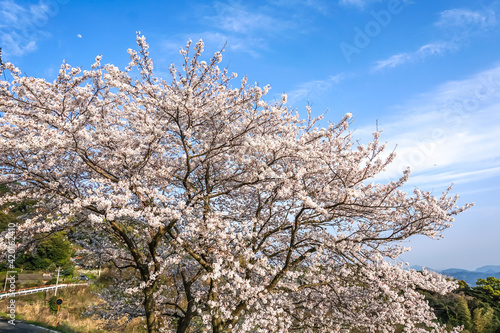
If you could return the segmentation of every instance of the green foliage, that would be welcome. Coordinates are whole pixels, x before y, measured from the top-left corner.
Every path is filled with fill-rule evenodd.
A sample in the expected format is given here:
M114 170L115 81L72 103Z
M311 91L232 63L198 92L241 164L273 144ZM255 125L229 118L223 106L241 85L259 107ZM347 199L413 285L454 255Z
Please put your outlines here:
M466 298L462 295L458 295L457 299L456 308L456 316L457 322L463 325L466 330L471 329L472 323L471 313Z
M20 223L19 217L28 213L32 210L32 207L36 202L32 200L24 200L23 202L17 203L5 203L4 205L0 205L0 233L8 228L9 223ZM0 184L0 197L10 192L5 184Z
M458 280L457 282L459 286L458 290L468 290L466 291L470 290L470 286L463 280Z
M73 278L75 268L76 267L70 264L66 264L62 269L63 269L60 274L65 277L72 276Z
M4 184L0 184L0 196L1 196L9 192L9 191L8 187Z
M55 285L57 282L57 277L55 277L51 278L48 282L47 280L46 285Z
M488 277L485 279L478 279L477 284L476 282L477 287L475 288L477 292L482 294L484 298L485 298L489 301L500 302L500 279L493 277Z
M71 255L71 245L69 241L68 241L64 232L60 232L51 236L46 240L39 243L37 247L37 255L43 258L48 258L52 262L59 266L67 265L70 261Z
M464 326L464 332L479 333L500 333L500 280L493 277L489 277L486 279L478 279L475 287L468 286L464 281L457 281L460 287L452 293L445 295L436 294L426 291L422 291L431 306L434 310L439 322L451 326Z
M26 270L44 270L52 266L51 268L65 266L70 269L70 260L72 252L70 243L68 240L65 232L59 232L59 233L47 236L38 243L33 253L26 253L18 255L15 265L17 267L21 267ZM8 228L9 223L22 224L21 217L32 212L36 201L32 200L25 200L18 203L6 203L0 207L0 233ZM8 187L4 184L0 184L0 197L10 192ZM73 272L69 270L67 275L71 275Z
M58 309L58 304L57 306L56 302L59 297L55 296L53 296L49 299L48 303L49 307L52 312L56 313Z
M474 331L478 333L485 333L494 332L495 327L493 327L494 311L491 307L488 306L480 308L476 308L473 313L473 319L472 319L474 326Z
M45 270L49 268L52 270L56 267L64 266L68 276L73 274L72 266L70 260L72 253L72 249L65 232L60 232L52 235L48 235L38 243L34 252L30 253L19 254L15 263L15 267L21 267L26 270ZM36 201L32 200L24 200L23 202L17 203L6 203L0 206L0 233L8 228L9 223L22 224L20 217L33 212ZM10 192L9 188L4 184L0 184L0 197ZM5 262L0 267L0 269L5 269Z
M68 271L68 275L72 274L71 268L72 266L70 260L72 253L71 243L68 240L65 232L59 232L43 239L36 247L36 250L32 253L26 253L21 255L16 262L17 267L22 267L27 270L47 270L49 267L54 268L54 264L57 267L64 267L63 269Z

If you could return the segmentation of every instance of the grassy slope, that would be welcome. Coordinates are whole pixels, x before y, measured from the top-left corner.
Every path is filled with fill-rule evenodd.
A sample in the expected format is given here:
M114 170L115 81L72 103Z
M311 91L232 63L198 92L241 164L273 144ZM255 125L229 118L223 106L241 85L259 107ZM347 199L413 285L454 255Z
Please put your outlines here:
M132 333L141 333L146 332L142 327L141 321L135 320L128 324L117 328L116 330L105 330L102 328L105 323L102 319L87 317L82 315L88 306L102 302L92 291L96 288L92 285L87 287L76 287L59 289L57 297L63 299L63 303L60 309L59 316L59 323L57 329L62 332L73 333L90 333L94 332L111 333L117 332ZM16 299L16 318L41 326L53 329L56 319L56 314L50 311L48 300L54 295L53 291L45 293L40 293L18 297ZM7 309L9 299L0 301L0 310Z

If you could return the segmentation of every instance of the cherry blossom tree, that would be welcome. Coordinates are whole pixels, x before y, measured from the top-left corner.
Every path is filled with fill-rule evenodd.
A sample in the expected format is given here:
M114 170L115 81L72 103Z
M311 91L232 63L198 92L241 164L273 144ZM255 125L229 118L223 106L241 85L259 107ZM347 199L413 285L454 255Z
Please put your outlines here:
M309 109L305 120L287 106L285 94L281 101L267 102L263 99L270 88L247 84L246 77L232 87L236 75L218 67L222 57L220 51L206 61L202 60L203 41L181 49L182 67L171 66L169 81L156 77L144 36L137 35L138 51L128 50L131 60L123 71L111 64L102 65L100 55L88 71L63 63L55 81L25 76L11 63L2 64L2 71L11 77L11 81L0 81L0 182L8 185L13 193L3 196L0 203L34 199L40 212L20 223L16 234L19 247L30 242L36 235L72 229L81 243L129 273L107 292L108 316L144 316L149 332L393 332L396 326L408 332L443 331L434 321L433 312L416 289L421 288L443 293L455 289L455 284L434 273L412 271L393 261L406 250L399 242L417 234L438 238L458 214L470 206L457 207L457 196L449 196L449 189L439 197L416 189L409 195L401 189L410 176L408 170L397 180L381 184L373 180L393 159L395 154L382 155L385 145L379 142L380 132L373 133L373 139L367 146L356 143L349 132L350 114L323 129ZM3 235L1 246L5 249L9 241Z

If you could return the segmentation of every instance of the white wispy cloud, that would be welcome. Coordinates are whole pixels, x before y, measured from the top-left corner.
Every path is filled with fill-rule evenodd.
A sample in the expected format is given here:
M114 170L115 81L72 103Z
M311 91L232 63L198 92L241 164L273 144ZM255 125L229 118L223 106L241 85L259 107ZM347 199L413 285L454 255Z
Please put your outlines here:
M213 37L224 36L228 42L228 47L233 50L247 53L257 57L260 51L268 49L268 41L274 38L286 36L285 31L288 31L291 37L293 31L298 33L298 27L296 23L288 17L284 16L277 16L275 11L269 12L265 6L258 9L247 6L243 3L229 1L231 2L216 2L213 6L216 14L212 16L206 16L204 19L212 26L213 30L202 34Z
M439 42L431 43L424 45L417 50L416 55L424 58L429 56L440 55L444 54L445 52L452 51L456 50L459 46L457 42L453 41L447 41L443 42Z
M26 53L33 51L37 48L37 44L40 40L49 36L47 32L43 30L43 26L46 24L49 17L55 15L54 10L57 10L57 7L49 6L48 1L42 0L36 4L32 4L26 5L21 2L13 0L4 0L0 2L0 43L3 47L6 56L21 56Z
M356 8L360 10L363 10L370 6L371 4L385 2L382 0L338 0L338 4L343 7L351 7ZM401 4L409 5L414 3L413 0L399 0Z
M440 13L440 19L434 24L440 27L455 28L459 28L459 29L476 27L482 29L486 29L495 25L496 25L496 17L495 13L492 9L488 9L480 11L475 11L467 9L449 9L451 10L446 10Z
M380 2L380 0L339 0L339 5L344 6L349 6L358 7L356 8L362 9L366 7L368 5L375 2Z
M201 39L202 38L206 45L213 45L221 47L227 43L226 48L232 51L240 52L249 54L254 57L258 57L259 55L258 51L265 50L267 47L263 39L260 37L252 35L242 36L235 35L230 33L218 32L204 32L200 34Z
M229 33L213 31L206 31L204 32L179 34L172 38L164 39L161 43L161 49L168 54L173 53L177 53L181 47L185 47L187 41L190 39L195 42L201 39L209 49L207 49L209 56L211 51L220 51L225 44L225 50L229 50L248 54L254 57L259 57L259 52L267 49L267 45L262 38L255 36L240 36Z
M209 45L224 45L227 41L227 49L248 54L257 58L262 51L267 51L272 40L279 38L291 38L297 33L303 33L303 27L297 23L297 16L293 19L286 15L276 15L276 9L291 5L278 0L264 4L257 8L253 8L242 2L230 1L218 1L207 7L197 19L202 22L204 31L195 31L189 32L165 39L162 47L166 51L178 50L180 45L184 45L186 40L190 38L194 40L201 38ZM215 13L210 15L206 13Z
M394 162L380 178L385 180L397 178L408 165L413 170L412 184L425 187L433 186L444 187L453 182L457 183L477 181L483 179L495 179L500 183L500 152L498 145L500 137L500 65L463 80L449 82L428 93L419 96L397 110L403 110L397 117L379 122L384 131L381 137L394 147L397 142L397 156ZM366 137L373 131L373 127L357 129L356 134Z
M242 34L249 34L258 31L267 31L271 33L272 29L282 30L288 27L288 22L282 20L278 20L276 17L266 14L261 11L252 10L239 3L235 3L215 2L214 7L217 14L211 17L206 17L222 30L228 32Z
M339 83L342 80L348 76L344 72L336 75L332 75L325 79L313 80L302 83L297 86L294 90L287 92L288 100L290 104L295 104L296 100L307 98L314 94L321 93L329 89L334 85Z
M300 8L312 9L313 11L318 12L324 15L327 15L331 13L333 8L331 0L269 0L266 2L274 6L290 8L292 6Z
M402 54L397 54L390 57L386 59L378 61L377 62L373 69L376 70L380 70L384 68L390 68L395 67L411 60L413 55L410 53L400 53Z
M440 13L439 18L433 25L439 29L437 33L442 32L449 37L443 41L436 41L428 43L411 52L398 53L387 58L376 62L372 69L376 71L386 68L392 68L406 63L425 60L427 57L442 55L459 50L471 38L480 33L485 33L492 27L496 25L496 18L495 11L491 8L478 11L474 11L466 9L454 9L446 10Z
M428 57L432 56L441 55L449 51L455 51L460 47L458 42L454 41L447 41L443 42L437 42L426 44L422 46L414 52L402 53L394 55L386 59L377 61L373 69L376 70L380 70L386 68L392 68L401 65L405 63L419 60L423 60Z

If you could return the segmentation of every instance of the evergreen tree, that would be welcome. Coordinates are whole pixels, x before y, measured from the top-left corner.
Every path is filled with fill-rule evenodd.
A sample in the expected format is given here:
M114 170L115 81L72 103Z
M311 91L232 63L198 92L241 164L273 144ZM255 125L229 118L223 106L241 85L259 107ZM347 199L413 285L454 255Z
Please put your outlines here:
M460 323L460 324L464 325L465 330L466 329L470 329L471 327L471 313L466 299L463 295L459 295L457 298L456 308L457 318Z
M473 312L473 316L472 321L474 325L474 332L479 333L484 333L495 332L491 330L491 328L494 316L494 311L491 307L487 306L482 308L476 308Z

